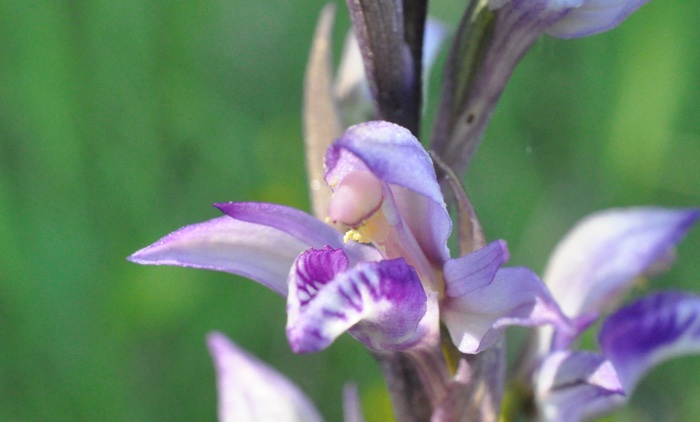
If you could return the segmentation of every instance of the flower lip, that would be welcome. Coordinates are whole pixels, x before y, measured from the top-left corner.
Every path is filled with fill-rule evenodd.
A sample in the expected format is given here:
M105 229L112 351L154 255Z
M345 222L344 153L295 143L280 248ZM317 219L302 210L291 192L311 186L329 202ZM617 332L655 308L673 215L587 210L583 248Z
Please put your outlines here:
M403 258L376 262L363 262L349 268L347 259L342 251L328 247L323 249L310 249L298 257L290 274L287 308L288 315L287 334L290 345L295 352L302 353L319 351L327 347L341 334L347 331L371 349L380 351L393 350L403 350L420 342L430 331L426 325L431 322L423 320L427 310L427 297L415 271Z

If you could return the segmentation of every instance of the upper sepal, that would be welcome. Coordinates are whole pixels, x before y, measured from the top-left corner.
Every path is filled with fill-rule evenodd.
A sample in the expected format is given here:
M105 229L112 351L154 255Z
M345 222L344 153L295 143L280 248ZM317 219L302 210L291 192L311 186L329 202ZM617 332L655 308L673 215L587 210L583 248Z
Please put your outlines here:
M340 335L347 331L374 351L403 350L418 344L433 328L425 318L428 307L426 294L416 273L403 259L385 260L378 262L363 262L349 268L347 259L342 251L327 247L321 250L312 249L301 254L295 262L289 278L287 337L293 350L298 353L319 351L327 347Z
M207 344L214 361L217 379L219 422L251 421L314 422L321 422L322 418L312 403L298 387L276 371L240 348L221 334L214 332L207 335Z
M447 241L451 227L451 222L435 173L431 159L418 140L405 128L388 122L376 121L356 125L348 129L329 149L326 156L326 182L333 188L337 187L349 173L368 170L381 181L388 184L401 216L415 237L423 252L434 265L439 267L449 256Z

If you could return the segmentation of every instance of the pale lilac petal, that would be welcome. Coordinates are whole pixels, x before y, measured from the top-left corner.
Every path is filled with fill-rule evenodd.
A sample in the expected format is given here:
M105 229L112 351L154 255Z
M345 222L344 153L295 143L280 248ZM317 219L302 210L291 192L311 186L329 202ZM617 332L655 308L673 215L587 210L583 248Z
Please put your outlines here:
M406 129L388 122L376 121L361 124L351 127L329 149L326 156L326 182L334 189L350 172L368 170L384 182L389 184L401 215L418 242L423 252L434 265L439 266L448 258L447 239L452 226L430 157L415 137Z
M550 35L561 38L573 38L591 35L612 29L620 24L630 15L650 0L586 0L583 5L570 11L566 16L548 28L546 32Z
M536 375L536 400L542 420L550 422L575 422L602 414L617 407L623 403L625 399L624 392L617 374L611 363L599 354L588 352L578 352L560 351L547 356L540 367Z
M526 12L531 15L531 19L537 18L537 12L554 11L564 11L581 6L586 0L489 0L488 5L491 10L497 10L508 5L515 10Z
M607 319L602 326L599 339L603 353L613 364L618 373L627 393L631 394L639 379L648 371L657 365L671 358L683 355L700 353L700 297L680 292L667 292L650 295L618 311Z
M215 270L233 273L250 278L285 296L287 292L287 279L291 266L298 255L309 247L308 245L285 232L268 226L237 220L224 216L201 223L186 226L164 237L155 243L131 255L128 260L136 263L150 265L171 265Z
M322 418L311 402L299 388L279 373L240 348L221 334L214 332L207 336L208 348L214 360L217 377L218 403L218 415L221 422L277 421L282 422L321 422Z
M510 257L506 242L502 240L498 240L476 251L456 259L451 259L445 263L444 269L445 287L445 292L446 296L454 299L460 298L468 294L475 289L484 287L490 284L493 280L498 270L507 262Z
M312 216L300 210L291 207L269 203L243 202L216 203L215 206L223 212L234 219L271 227L284 232L292 236L307 245L306 249L311 248L321 248L327 245L337 249L342 248L352 261L367 260L380 260L380 254L373 248L353 242L346 244L343 240L343 234Z
M626 292L635 278L652 269L655 263L666 258L669 252L684 236L698 218L698 210L641 207L637 208L615 209L596 213L579 222L559 244L551 256L543 278L565 313L572 318L591 313L597 313L615 303L620 296Z
M416 344L426 336L428 330L420 324L427 312L426 295L414 270L402 259L360 263L347 270L348 262L341 250L334 250L328 247L321 250L312 249L299 256L290 275L290 290L287 306L288 317L287 334L292 349L298 353L313 352L324 349L346 330L372 350L402 350Z
M498 241L490 244L484 248L459 259L448 261L445 266L446 294L442 308L442 317L450 333L453 343L464 353L477 353L489 347L501 338L503 330L509 325L532 326L552 323L563 331L569 331L569 324L539 278L527 268L504 268L496 271L497 267L508 257L504 242Z
M343 400L344 422L364 422L358 390L356 384L346 384L343 389Z

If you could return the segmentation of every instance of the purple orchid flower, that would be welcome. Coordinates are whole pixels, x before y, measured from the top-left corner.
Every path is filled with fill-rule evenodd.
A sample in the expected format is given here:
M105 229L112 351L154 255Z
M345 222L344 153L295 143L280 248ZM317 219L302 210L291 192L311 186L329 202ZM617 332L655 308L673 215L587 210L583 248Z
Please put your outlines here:
M700 216L698 209L680 210L647 207L604 211L584 219L558 245L548 264L544 278L564 312L576 322L573 331L565 332L539 329L539 364L534 373L535 398L543 420L560 422L588 419L611 411L624 404L643 375L653 367L674 356L700 352L700 297L690 294L671 292L651 294L615 312L605 320L599 333L600 353L572 350L572 344L581 333L599 318L600 314L616 306L623 294L627 292L638 277L655 274L670 263L673 249Z
M334 192L329 208L329 220L348 228L345 235L304 212L280 205L261 203L228 203L216 205L226 216L183 228L128 257L133 262L155 265L165 264L218 270L246 276L287 297L287 335L294 352L320 351L346 330L374 351L393 351L417 348L436 348L439 341L439 320L442 316L456 346L464 353L476 353L494 344L508 325L568 324L537 275L524 268L499 269L508 258L505 242L497 241L474 253L455 259L450 259L447 244L451 224L430 157L410 131L394 124L378 121L352 126L327 151L325 179Z
M214 332L207 335L207 343L215 365L218 389L218 417L220 422L253 421L308 422L322 422L322 418L313 404L299 388L282 375L236 345L222 334ZM344 404L345 422L363 422L363 420L356 389L352 386L346 386L344 393Z

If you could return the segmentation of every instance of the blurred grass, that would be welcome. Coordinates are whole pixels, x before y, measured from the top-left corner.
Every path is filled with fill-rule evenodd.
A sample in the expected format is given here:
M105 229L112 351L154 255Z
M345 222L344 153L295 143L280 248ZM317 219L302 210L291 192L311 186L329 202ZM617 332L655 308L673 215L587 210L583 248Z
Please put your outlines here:
M311 356L293 356L284 339L284 301L262 287L230 275L188 269L139 267L123 260L126 256L180 226L218 215L208 204L230 200L273 201L306 209L300 114L302 73L320 1L201 0L197 2L68 0L52 2L0 2L0 298L0 420L213 420L215 413L214 375L203 341L207 331L218 329L302 385L329 420L340 420L342 382L358 381L367 416L384 406L382 383L372 359L352 339L344 338L326 352ZM698 4L676 0L650 3L617 30L586 39L566 41L543 38L516 70L466 183L490 238L507 238L513 252L513 263L540 270L556 242L577 219L600 208L646 204L687 206L699 204L700 124L698 109L700 62L696 44L700 31L692 18L700 12ZM611 420L691 420L700 413L700 383L687 375L700 372L700 359L684 358L655 370L634 395L633 405ZM700 291L700 234L693 232L679 248L679 264L652 285ZM434 14L454 23L463 1L433 2ZM342 9L336 40L339 46L348 21Z

